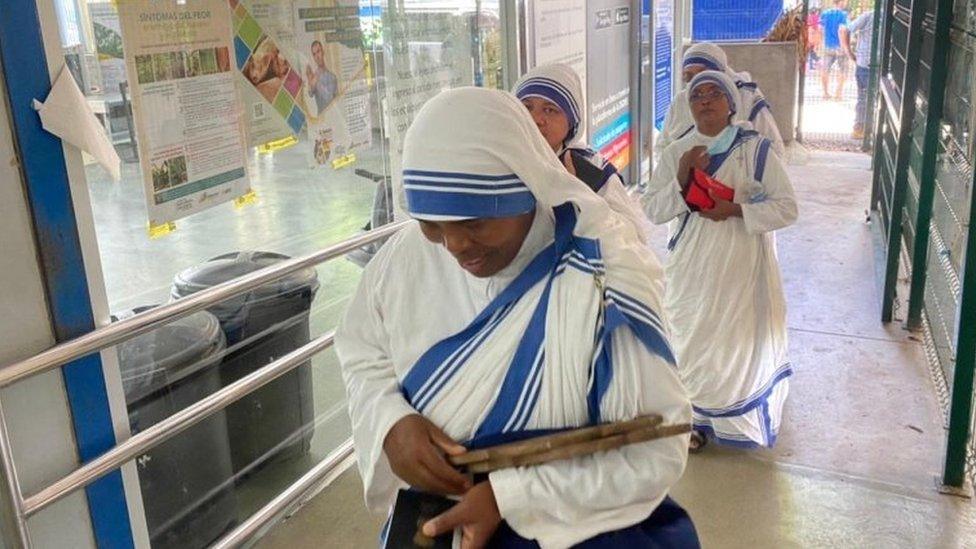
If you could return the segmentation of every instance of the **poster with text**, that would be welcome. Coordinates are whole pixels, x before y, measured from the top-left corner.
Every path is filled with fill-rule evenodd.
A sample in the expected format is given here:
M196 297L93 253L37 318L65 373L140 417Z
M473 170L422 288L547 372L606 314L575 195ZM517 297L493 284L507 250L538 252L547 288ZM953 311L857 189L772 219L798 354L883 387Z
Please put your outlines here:
M587 33L588 57L587 115L590 146L616 167L626 182L628 178L625 168L630 164L632 136L630 93L630 77L631 3L626 0L592 0L587 2L588 14L588 29Z
M306 82L304 100L308 107L307 128L311 151L310 160L313 166L326 166L362 148L370 146L372 134L369 91L359 14L359 3L355 0L295 0L295 41L303 77Z
M228 0L233 24L234 53L245 110L250 144L255 146L289 137L298 137L305 126L306 116L303 88L304 84L294 48L293 4L292 0Z
M473 62L470 43L471 23L469 18L449 13L431 13L422 9L408 10L396 12L389 10L383 12L383 30L385 69L384 123L390 140L389 157L395 200L395 215L398 220L404 216L402 184L402 157L405 134L417 113L428 100L444 90L474 84Z
M120 94L120 83L126 81L125 64L119 18L117 10L114 4L109 2L93 3L88 5L89 14L92 22L92 29L95 40L96 51L101 79L101 91L106 94Z
M671 103L672 93L673 67L674 5L673 0L660 0L654 3L655 14L654 57L654 125L658 131L662 130L665 118Z
M145 190L150 227L156 227L246 194L250 189L246 166L245 124L232 61L232 30L226 0L197 0L188 4L147 0L127 0L118 4L124 49Z
M587 0L534 0L531 7L532 19L533 67L551 63L564 63L575 69L581 79L583 90L587 90Z

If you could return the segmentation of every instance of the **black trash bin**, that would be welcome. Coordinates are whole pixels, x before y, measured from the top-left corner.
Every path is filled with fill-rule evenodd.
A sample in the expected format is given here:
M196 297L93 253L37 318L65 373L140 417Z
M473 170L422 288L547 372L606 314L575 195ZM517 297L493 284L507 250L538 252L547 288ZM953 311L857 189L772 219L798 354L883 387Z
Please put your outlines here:
M219 320L227 342L228 352L221 367L221 382L226 386L309 342L309 311L318 287L317 275L314 269L309 268L245 294L237 296L215 305L209 309ZM311 365L307 362L227 408L227 419L234 473L246 473L274 458L287 458L306 454L310 447L314 414ZM285 260L289 256L268 252L237 252L216 257L201 265L183 271L176 276L171 297L177 299Z
M190 549L206 547L237 522L237 504L225 414L221 410L137 458L136 462L151 541L154 548ZM138 433L220 389L220 363L225 346L225 339L217 319L207 312L198 312L118 345L120 369L132 433ZM145 311L152 306L138 308L119 317Z

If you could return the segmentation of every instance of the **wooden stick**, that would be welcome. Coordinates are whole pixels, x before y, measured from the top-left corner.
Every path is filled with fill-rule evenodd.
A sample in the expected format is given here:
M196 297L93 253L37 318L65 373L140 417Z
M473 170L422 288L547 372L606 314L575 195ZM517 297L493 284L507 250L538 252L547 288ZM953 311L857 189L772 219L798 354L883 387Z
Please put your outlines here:
M565 446L621 434L631 431L653 427L662 424L663 418L659 415L647 415L632 420L603 424L565 431L483 449L475 450L456 456L450 457L450 462L456 466L467 466L474 463L497 459L513 458L518 456L548 451Z
M554 461L589 455L599 452L611 450L624 446L687 433L691 431L691 424L678 424L652 427L630 431L623 433L562 446L544 451L527 453L519 455L497 456L495 458L470 464L467 468L467 472L473 474L486 473L505 468L536 465Z

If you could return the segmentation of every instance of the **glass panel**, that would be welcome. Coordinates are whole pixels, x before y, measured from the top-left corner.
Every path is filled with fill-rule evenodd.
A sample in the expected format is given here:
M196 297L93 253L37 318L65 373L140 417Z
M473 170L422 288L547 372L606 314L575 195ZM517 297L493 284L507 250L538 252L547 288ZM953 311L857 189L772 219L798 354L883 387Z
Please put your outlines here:
M67 64L122 160L120 181L114 181L105 168L86 157L85 171L109 307L117 318L188 295L262 267L313 251L393 220L393 190L405 130L423 103L443 89L464 85L503 86L499 1L211 0L54 0ZM329 349L261 390L136 459L153 547L204 547L266 503L350 436L342 381L335 353ZM131 428L137 433L334 328L365 264L379 248L375 245L227 301L119 346L118 351ZM203 172L238 161L247 179L239 189ZM178 205L174 221L156 217L170 201ZM211 195L225 191L243 196L230 202ZM241 140L227 135L240 129Z

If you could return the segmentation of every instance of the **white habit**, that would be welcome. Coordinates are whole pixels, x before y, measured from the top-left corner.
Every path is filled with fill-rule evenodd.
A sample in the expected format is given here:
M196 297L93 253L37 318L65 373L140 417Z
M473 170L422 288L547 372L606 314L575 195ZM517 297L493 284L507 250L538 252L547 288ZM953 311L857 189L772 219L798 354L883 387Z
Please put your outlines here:
M713 177L735 189L735 202L742 206L743 217L714 222L688 210L675 175L681 155L696 145L709 146L714 140L695 131L665 149L644 201L647 213L655 224L670 222L669 253L665 263L666 285L664 308L672 330L672 340L678 359L679 373L691 397L696 428L714 435L720 442L747 447L772 446L779 429L791 371L787 356L786 309L776 251L774 231L793 224L798 214L792 186L777 154L767 154L761 163L760 145L764 140L754 133L740 128L740 136Z

